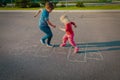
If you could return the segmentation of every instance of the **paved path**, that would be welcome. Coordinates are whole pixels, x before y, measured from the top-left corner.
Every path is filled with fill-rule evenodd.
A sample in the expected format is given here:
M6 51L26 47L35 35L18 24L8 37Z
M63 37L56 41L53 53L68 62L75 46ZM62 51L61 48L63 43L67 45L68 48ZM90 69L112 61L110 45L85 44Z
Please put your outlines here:
M68 14L71 20L75 21L78 26L78 28L74 29L75 33L75 40L77 44L80 48L80 52L77 54L73 55L73 49L72 47L68 45L69 46L62 48L57 47L61 43L61 39L64 34L64 33L57 28L53 29L52 29L54 36L52 40L52 43L56 45L54 48L49 48L40 44L39 39L43 34L43 33L39 31L38 24L38 18L33 18L34 12L35 11L32 12L0 12L0 80L120 80L120 26L120 12L66 12L54 12L50 14L50 19L53 23L57 25L57 27L63 25L59 20L60 15L65 14L63 13Z

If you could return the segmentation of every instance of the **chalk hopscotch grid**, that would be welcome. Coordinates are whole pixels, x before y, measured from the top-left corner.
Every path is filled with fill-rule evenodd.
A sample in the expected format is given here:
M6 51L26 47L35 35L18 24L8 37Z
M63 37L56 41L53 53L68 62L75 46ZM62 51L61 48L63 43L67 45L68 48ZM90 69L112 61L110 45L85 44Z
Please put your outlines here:
M69 50L67 57L67 60L71 62L87 62L86 58L86 54L79 54L73 53L72 46ZM84 59L82 60L78 60L81 59ZM82 57L83 58L81 58L81 57ZM78 58L79 58L79 59L78 59Z
M75 54L73 52L73 47L61 47L63 48L59 47L55 47L51 48L44 46L40 46L36 45L31 48L39 48L35 51L32 52L34 52L34 56L37 57L49 57L53 55L54 54L60 54L67 55L67 60L71 62L87 62L87 61L92 59L93 60L103 60L103 56L100 50L96 47L97 48L96 52L87 52L90 50L89 47L91 45L86 44L84 45L78 45L80 48L80 52L82 51L84 53L79 53ZM95 55L99 56L99 58L94 56ZM89 57L92 56L94 57Z
M96 47L96 52L87 52L88 48L88 45L86 45L86 49L85 54L87 55L86 58L87 59L102 60L103 60L103 56L99 48ZM87 53L88 54L91 54L89 55L93 57L89 57L88 57Z
M87 62L87 61L92 59L93 60L103 60L103 56L100 50L99 50L96 46L97 50L96 52L86 52L89 50L88 47L90 45L86 44L85 47L86 48L79 48L84 52L82 53L74 54L71 46L70 50L69 48L69 52L67 56L67 60L71 62ZM79 59L75 59L77 58L73 59L71 58L76 56L79 56ZM83 58L83 60L80 60L81 55ZM99 58L94 56L95 55L100 56L99 57ZM89 55L93 56L92 57L88 56ZM84 55L83 56L83 54L84 54ZM93 55L93 54L94 54L94 55Z

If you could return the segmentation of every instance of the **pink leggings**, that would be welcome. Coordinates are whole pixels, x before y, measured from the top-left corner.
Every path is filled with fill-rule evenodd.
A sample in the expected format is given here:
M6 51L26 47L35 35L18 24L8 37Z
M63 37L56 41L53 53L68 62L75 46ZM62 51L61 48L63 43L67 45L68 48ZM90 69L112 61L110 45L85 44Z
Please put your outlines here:
M67 44L66 43L68 40L70 44L74 47L76 47L76 45L74 41L74 34L69 34L71 35L66 34L64 35L62 40L63 44Z

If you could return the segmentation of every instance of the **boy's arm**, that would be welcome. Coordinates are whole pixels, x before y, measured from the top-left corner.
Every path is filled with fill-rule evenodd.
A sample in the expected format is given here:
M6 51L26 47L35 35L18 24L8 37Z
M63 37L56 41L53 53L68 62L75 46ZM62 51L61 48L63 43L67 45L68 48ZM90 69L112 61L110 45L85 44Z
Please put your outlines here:
M40 14L40 13L42 10L41 8L39 11L38 9L38 12L33 16L36 17Z
M47 23L54 28L57 27L53 24L48 20L47 19Z

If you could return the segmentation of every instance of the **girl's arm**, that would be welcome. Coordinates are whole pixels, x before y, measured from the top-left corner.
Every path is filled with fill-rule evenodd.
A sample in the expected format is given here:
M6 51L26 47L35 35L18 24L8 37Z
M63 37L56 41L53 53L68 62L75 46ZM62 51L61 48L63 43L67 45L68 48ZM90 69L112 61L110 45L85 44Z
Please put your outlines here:
M59 29L65 32L65 29L60 27L59 28Z
M53 24L52 24L48 19L47 23L54 28L57 27Z
M75 28L77 27L75 23L73 22L71 22L72 26L73 24Z
M40 14L40 13L42 10L41 8L39 11L38 9L38 12L33 16L36 17Z

